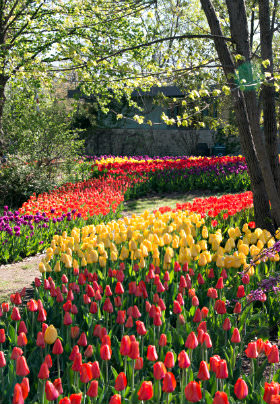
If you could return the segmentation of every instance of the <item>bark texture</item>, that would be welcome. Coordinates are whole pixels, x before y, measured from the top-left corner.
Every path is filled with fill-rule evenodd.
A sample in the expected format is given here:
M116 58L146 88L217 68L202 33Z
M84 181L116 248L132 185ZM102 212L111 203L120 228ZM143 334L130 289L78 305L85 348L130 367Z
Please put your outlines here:
M280 201L277 190L261 131L259 119L259 111L256 92L254 87L251 60L250 38L248 28L245 4L243 0L226 0L227 7L229 12L231 33L237 52L242 55L244 59L242 67L239 71L239 66L235 65L231 52L227 44L222 37L222 32L217 15L211 0L200 0L212 34L220 37L214 39L216 49L229 85L231 89L234 102L234 107L240 138L241 145L248 167L254 199L255 217L258 226L266 227L272 230L274 226L280 226ZM240 85L236 84L236 79L238 75L240 80L246 79L246 91L241 91ZM271 203L271 209L270 211L269 199Z

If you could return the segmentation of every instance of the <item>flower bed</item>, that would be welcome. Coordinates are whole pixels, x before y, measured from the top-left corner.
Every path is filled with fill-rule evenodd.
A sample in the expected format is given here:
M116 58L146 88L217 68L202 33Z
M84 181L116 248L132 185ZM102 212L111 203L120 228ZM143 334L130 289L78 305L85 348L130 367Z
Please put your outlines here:
M1 396L5 403L26 403L57 401L61 404L78 404L82 402L135 403L143 401L172 403L203 402L214 404L242 401L248 403L276 403L279 398L278 372L273 371L279 360L278 346L268 340L268 333L280 316L276 290L267 284L266 291L253 292L261 288L262 275L274 273L279 259L279 242L265 230L253 229L237 215L235 227L219 229L219 221L215 228L206 225L200 214L181 210L164 212L146 213L137 217L125 218L105 224L84 226L54 237L39 268L44 278L35 280L34 299L23 305L19 294L11 296L11 303L2 304L0 340ZM249 371L244 372L241 367L243 354L250 360ZM269 363L272 371L264 379L264 369ZM270 250L263 256L259 255L263 247ZM252 267L247 266L252 260L256 264Z
M51 192L31 197L18 211L12 212L5 207L3 216L0 217L0 264L18 260L25 257L37 253L46 249L50 242L54 234L60 234L67 229L70 230L75 226L83 226L86 224L95 224L108 221L119 217L125 192L132 182L132 179L124 177L115 179L109 176L108 178L94 179L74 184L70 183Z
M145 175L148 178L144 181L127 190L126 197L127 199L140 197L138 195L145 195L152 191L157 192L170 192L186 190L203 189L208 189L225 192L244 191L249 189L250 183L244 157L240 156L225 156L223 157L177 157L134 159L136 158L106 158L96 159L91 167L93 175L100 176L105 174L109 174L117 176L125 173L135 178Z

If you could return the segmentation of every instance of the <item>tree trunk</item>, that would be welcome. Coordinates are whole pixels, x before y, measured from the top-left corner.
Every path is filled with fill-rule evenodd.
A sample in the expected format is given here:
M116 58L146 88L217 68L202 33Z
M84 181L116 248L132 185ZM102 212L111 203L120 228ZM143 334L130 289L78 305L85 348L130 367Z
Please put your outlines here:
M3 128L3 115L4 105L6 100L5 93L5 87L8 80L9 79L5 76L0 74L0 157L4 155L5 155L6 148L6 144L5 139Z
M269 0L259 0L259 17L260 27L261 49L261 56L263 61L269 60L269 65L265 65L263 69L265 73L269 74L268 80L269 84L265 83L262 88L261 95L263 109L264 127L265 143L268 156L275 182L279 197L280 195L280 170L278 150L277 128L277 124L275 100L275 89L273 75L273 70L274 68L272 42L273 38L274 22L271 26L270 17L270 11ZM275 8L278 2L274 2Z
M246 8L244 0L226 0L230 21L230 29L232 37L236 45L237 52L243 56L245 60L241 66L239 66L239 75L240 83L245 82L245 88L243 92L252 136L257 156L264 181L267 194L271 204L271 213L274 223L277 227L280 226L280 200L274 177L260 127L259 110L257 101L256 86L253 75L251 59L250 39L249 37L248 24L246 12Z
M229 85L231 89L234 102L234 108L236 116L237 124L239 131L240 141L243 153L246 159L249 174L251 181L251 185L254 201L255 219L257 226L268 228L269 230L273 230L273 225L271 219L269 202L264 181L254 145L248 114L244 97L241 91L236 88L236 84L234 79L235 75L235 65L233 59L226 43L222 37L223 35L216 13L211 0L200 0L203 9L207 19L212 34L216 36L214 40L216 51L221 62Z

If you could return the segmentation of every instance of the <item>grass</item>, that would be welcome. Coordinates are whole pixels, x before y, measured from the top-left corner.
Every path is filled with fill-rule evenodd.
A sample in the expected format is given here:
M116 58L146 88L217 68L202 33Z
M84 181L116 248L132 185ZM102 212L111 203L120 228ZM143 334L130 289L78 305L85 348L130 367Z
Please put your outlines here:
M175 209L177 202L178 204L189 202L196 198L202 198L211 196L220 196L224 193L212 193L209 191L195 191L187 193L179 193L150 196L133 200L126 201L124 204L125 208L124 210L124 214L131 214L133 213L137 215L143 213L145 210L150 211L156 210L164 206L168 206Z

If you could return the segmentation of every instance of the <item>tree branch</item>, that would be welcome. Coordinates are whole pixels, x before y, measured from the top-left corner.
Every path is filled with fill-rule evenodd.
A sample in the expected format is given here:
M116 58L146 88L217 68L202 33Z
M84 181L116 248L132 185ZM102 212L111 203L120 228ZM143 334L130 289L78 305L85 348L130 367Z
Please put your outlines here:
M219 38L224 40L225 41L233 42L232 38L217 35L207 34L186 34L182 35L162 38L148 42L129 47L121 49L111 54L97 60L96 62L98 63L102 61L106 60L110 58L124 53L128 51L139 49L144 47L148 47L155 44L160 43L167 41L173 40L190 39L215 39Z

